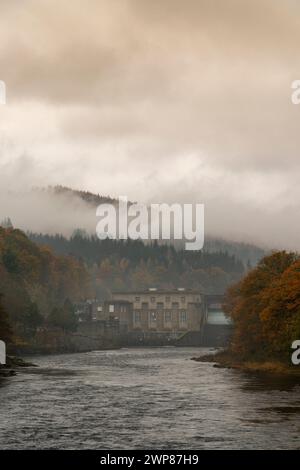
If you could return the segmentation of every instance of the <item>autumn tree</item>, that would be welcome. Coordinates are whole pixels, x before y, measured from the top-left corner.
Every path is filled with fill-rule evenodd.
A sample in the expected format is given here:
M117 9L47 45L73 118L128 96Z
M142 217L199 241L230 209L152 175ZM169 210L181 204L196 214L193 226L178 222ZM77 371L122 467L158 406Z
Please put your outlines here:
M291 344L294 339L299 339L300 335L300 261L297 254L281 251L272 254L262 259L256 268L250 271L239 283L228 289L224 304L224 310L234 323L234 332L232 340L231 350L243 357L264 357L273 358L278 357L284 359L289 357Z
M28 341L29 333L33 332L53 310L55 307L59 308L64 328L69 329L75 328L73 311L69 304L63 305L66 298L70 299L70 304L90 297L92 290L89 274L83 261L71 255L55 255L52 250L44 246L39 246L33 242L20 230L11 227L5 228L0 226L0 291L5 292L5 296L3 300L3 306L8 315L10 323L18 338L25 334Z

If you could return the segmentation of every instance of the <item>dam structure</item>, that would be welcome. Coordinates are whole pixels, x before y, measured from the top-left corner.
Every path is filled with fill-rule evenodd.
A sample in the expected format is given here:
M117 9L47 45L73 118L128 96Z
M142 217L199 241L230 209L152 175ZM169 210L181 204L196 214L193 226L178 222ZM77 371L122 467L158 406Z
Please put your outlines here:
M168 290L155 288L145 290L135 291L113 292L110 299L96 304L91 310L90 322L113 322L118 325L118 334L121 344L125 346L163 346L167 345L186 346L222 346L228 337L231 329L231 324L222 311L222 295L207 295L192 289L180 288Z

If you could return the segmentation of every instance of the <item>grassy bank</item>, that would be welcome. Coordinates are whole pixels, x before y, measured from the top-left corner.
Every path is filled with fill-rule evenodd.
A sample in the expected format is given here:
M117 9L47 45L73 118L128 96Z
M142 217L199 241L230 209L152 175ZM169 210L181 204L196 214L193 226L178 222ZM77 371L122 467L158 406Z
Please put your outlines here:
M210 362L214 363L214 367L237 369L245 371L253 372L268 373L280 375L292 375L300 378L300 365L296 366L283 361L258 358L245 358L242 360L231 353L227 351L220 351L216 353L193 358L191 359L200 362Z

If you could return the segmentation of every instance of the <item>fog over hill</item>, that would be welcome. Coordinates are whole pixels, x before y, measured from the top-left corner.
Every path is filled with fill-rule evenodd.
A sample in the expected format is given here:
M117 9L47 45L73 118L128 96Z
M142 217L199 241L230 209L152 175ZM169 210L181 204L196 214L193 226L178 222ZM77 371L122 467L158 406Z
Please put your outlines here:
M0 204L0 221L3 221L6 217L10 218L14 226L28 232L53 235L60 234L70 238L76 229L81 229L94 236L97 222L96 207L102 203L118 204L118 200L110 196L105 196L85 191L74 190L70 188L61 186L50 187L44 188L36 188L26 191L12 191L2 194ZM255 264L264 254L264 249L253 244L227 240L220 236L206 233L204 249L209 252L224 251L234 255L245 263ZM176 246L181 248L182 244L177 242Z
M0 67L7 90L7 102L0 111L0 187L24 191L32 186L63 185L102 194L127 195L128 199L146 203L204 203L207 233L222 238L270 247L300 250L300 185L299 132L300 108L291 102L292 82L299 78L300 58L298 51L300 3L295 0L225 0L166 0L159 2L144 0L113 1L109 0L59 0L25 0L21 1L3 0L0 19ZM74 227L82 226L94 231L95 219L80 198L70 199L66 193L57 198L47 194L34 196L29 192L20 197L1 195L0 212L13 218L15 225L35 230L71 233Z

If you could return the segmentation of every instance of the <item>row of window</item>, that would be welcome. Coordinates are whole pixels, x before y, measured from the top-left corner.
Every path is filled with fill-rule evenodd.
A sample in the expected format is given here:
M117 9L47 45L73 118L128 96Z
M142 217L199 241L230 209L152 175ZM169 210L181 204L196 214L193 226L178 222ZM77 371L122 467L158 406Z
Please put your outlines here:
M163 302L157 302L156 307L156 309L163 310L165 307ZM144 311L145 310L149 309L149 303L147 302L142 302L141 307ZM173 309L179 309L179 303L177 302L172 302L171 307ZM169 306L165 308L170 308L170 306ZM153 306L150 308L154 308Z
M109 313L114 313L115 311L115 305L113 304L109 304ZM122 313L126 313L127 309L125 305L121 305L120 308L120 312ZM102 312L102 309L101 310Z
M183 311L179 312L179 322L182 323L186 323L187 321L187 313L186 311ZM157 316L156 312L150 312L148 318L150 323L155 324L156 324L157 320ZM164 323L171 323L172 321L172 312L165 312L164 315ZM141 312L135 312L134 315L134 322L137 323L141 323Z
M156 307L159 310L164 310L164 303L162 302L157 302ZM142 310L147 310L149 309L149 305L147 302L143 302L141 305ZM115 311L115 305L113 304L109 304L109 313L114 313ZM172 302L172 309L175 310L179 309L179 303L177 302ZM120 313L126 313L127 309L125 305L121 305L120 308ZM102 309L98 308L98 311L102 311Z
M171 301L171 297L167 296L165 298L165 302L168 303L172 302ZM183 295L180 299L181 303L185 303L186 301L186 297L184 296ZM151 303L155 303L156 301L156 297L151 297L150 300ZM138 296L135 297L135 302L140 302L141 298ZM199 301L198 297L197 300L198 301ZM159 303L161 303L160 301Z

